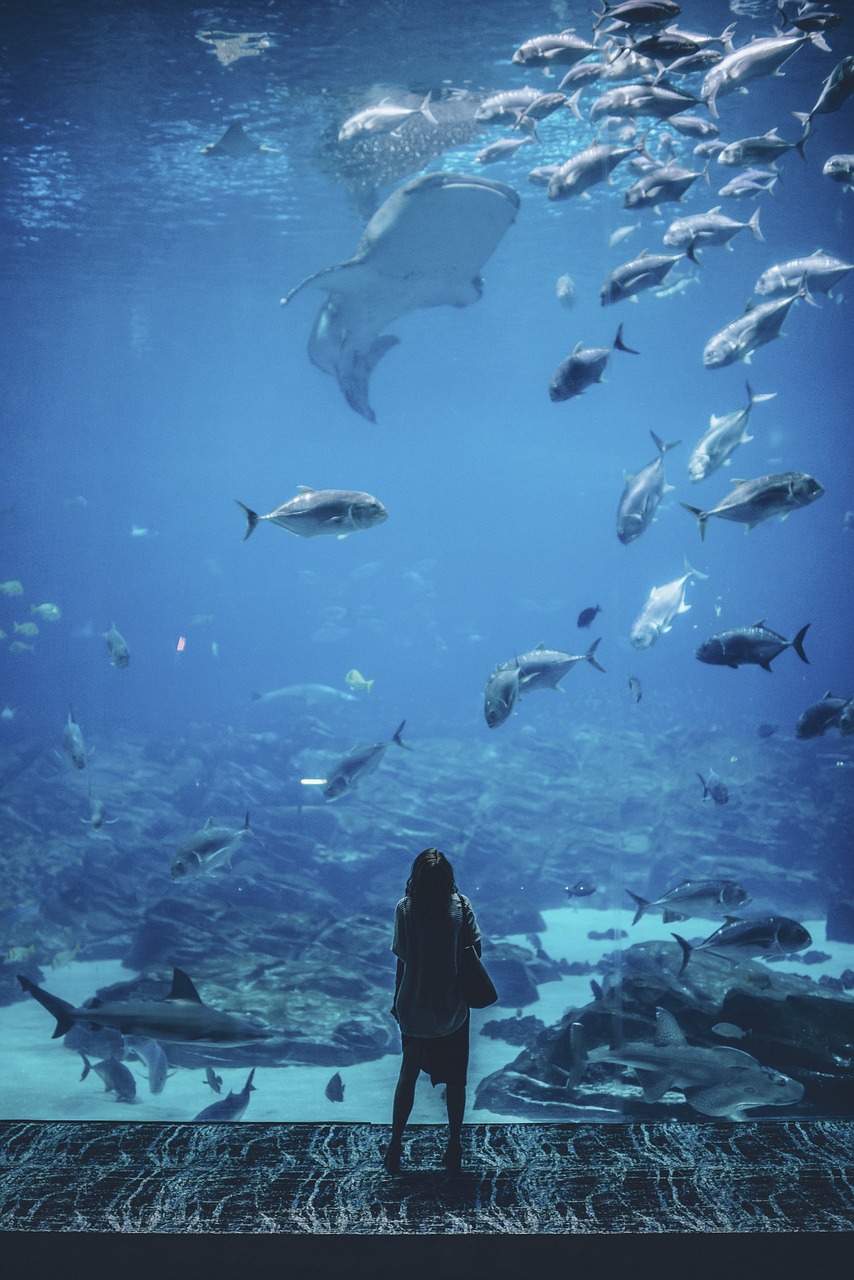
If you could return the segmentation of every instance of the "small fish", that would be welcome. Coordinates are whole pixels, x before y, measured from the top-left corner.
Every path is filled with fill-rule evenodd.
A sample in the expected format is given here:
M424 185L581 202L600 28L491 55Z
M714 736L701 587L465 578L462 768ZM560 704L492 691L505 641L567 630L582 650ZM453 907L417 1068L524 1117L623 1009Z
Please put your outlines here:
M10 597L14 597L22 595L24 590L22 584L16 580L9 580L4 582L0 583L0 593Z
M730 795L726 786L714 770L710 770L705 780L698 771L697 775L703 787L703 801L710 796L716 806L727 804Z
M250 827L248 810L243 827L235 829L215 826L211 817L202 829L191 836L180 845L174 856L171 867L172 880L185 879L209 872L221 866L231 869L231 858L247 836L259 842Z
M84 1067L80 1080L85 1080L92 1070L103 1080L106 1092L115 1092L117 1102L132 1102L136 1096L136 1082L130 1070L117 1059L109 1058L94 1064L81 1052L80 1056L83 1060Z
M569 275L565 274L559 277L556 283L556 296L563 307L569 309L574 305L577 294L577 289L575 284Z
M677 934L672 935L677 941L682 951L682 963L679 972L680 977L694 953L703 950L735 960L787 955L804 949L812 944L811 936L802 924L790 918L774 915L744 920L728 917L726 923L701 942L693 945Z
M640 680L631 675L628 678L628 685L632 699L636 704L640 702L642 698L642 686Z
M603 611L602 607L598 604L594 607L588 607L582 610L578 616L577 625L580 628L586 628L590 626L598 614Z
M15 654L21 654L27 652L35 652L35 646L15 639L9 646L8 652Z
M637 223L623 226L616 229L609 237L609 247L615 247L626 239L637 230L640 228L640 220Z
M767 739L773 736L779 728L779 725L766 722L762 722L757 728L757 733L760 738Z
M340 1103L344 1102L344 1091L345 1087L339 1072L335 1072L326 1085L324 1092L327 1099L333 1102Z
M23 635L29 638L34 637L39 634L39 628L34 622L27 622L23 623L13 622L13 629L15 633Z
M219 1101L209 1105L193 1117L193 1122L203 1121L208 1122L232 1122L240 1120L248 1107L251 1092L256 1088L252 1082L255 1071L254 1066L248 1076L243 1089L236 1094L230 1090L228 1095Z
M214 1093L219 1094L222 1088L222 1077L216 1073L213 1067L208 1065L205 1071L205 1075L206 1083L210 1086Z
M789 640L765 627L765 620L761 619L750 627L736 628L712 636L701 644L696 652L697 659L707 664L726 666L735 669L743 665L757 665L771 673L771 661L786 649L792 647L803 662L809 664L803 646L803 641L810 624L806 624L797 634L793 640Z
M61 610L58 605L51 603L44 603L40 605L30 605L30 612L45 621L54 622L59 620L61 616Z
M112 664L119 668L127 668L129 664L130 654L127 644L123 637L115 628L115 624L111 622L111 627L104 635Z
M265 515L260 515L240 502L235 500L247 516L247 529L243 540L248 539L261 521L268 521L298 536L307 537L322 535L333 535L341 539L357 531L368 529L388 518L388 511L373 495L358 491L332 490L318 490L305 486L298 486L298 495Z
M587 897L592 895L597 892L597 885L591 878L581 878L572 886L565 886L565 892L570 897Z
M369 693L375 680L373 679L368 680L364 678L357 669L352 669L345 675L345 681L350 689L355 692L358 691Z
M715 1034L723 1038L732 1039L741 1039L746 1038L747 1034L744 1030L734 1024L726 1022L719 1022L712 1026L711 1030Z
M86 766L86 752L82 732L74 718L72 709L69 707L69 713L62 740L63 749L73 767L78 770L83 770Z

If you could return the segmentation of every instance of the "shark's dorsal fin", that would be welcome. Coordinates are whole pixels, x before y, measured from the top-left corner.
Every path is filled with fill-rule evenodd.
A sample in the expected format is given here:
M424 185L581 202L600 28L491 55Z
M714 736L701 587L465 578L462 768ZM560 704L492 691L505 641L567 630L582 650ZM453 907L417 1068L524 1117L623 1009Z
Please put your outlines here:
M685 1038L674 1016L662 1007L656 1007L656 1019L655 1044L660 1047L686 1044Z
M182 970L175 968L173 974L173 983L169 994L166 998L167 1001L179 1000L190 1001L201 1005L203 1002L189 976Z

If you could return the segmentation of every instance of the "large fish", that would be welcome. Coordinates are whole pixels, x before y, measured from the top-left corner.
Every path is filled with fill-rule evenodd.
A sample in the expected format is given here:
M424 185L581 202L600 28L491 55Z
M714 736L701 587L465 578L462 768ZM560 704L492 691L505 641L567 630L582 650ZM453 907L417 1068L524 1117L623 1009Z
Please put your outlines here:
M841 184L844 190L854 191L854 154L839 153L829 157L822 168L822 174Z
M657 167L644 175L624 192L622 203L625 209L638 209L648 207L657 208L660 204L681 202L688 189L699 177L704 177L708 184L708 163L704 170L695 172L676 164L671 163Z
M608 90L593 102L588 116L592 123L605 117L630 117L647 116L662 120L684 111L697 104L698 99L687 93L651 84L630 84Z
M64 752L74 768L79 771L85 770L86 764L86 751L82 732L73 715L73 711L70 707L68 717L63 733L62 743Z
M839 726L842 714L850 704L851 699L833 696L829 689L819 701L807 707L796 722L795 736L800 739L807 739L823 735L828 728Z
M221 866L231 869L231 858L247 836L259 842L251 829L247 811L243 827L234 829L214 825L213 818L209 818L205 826L182 843L174 855L171 867L172 880L191 878L212 871Z
M244 1045L273 1037L278 1033L255 1020L216 1010L204 1004L190 978L181 969L174 969L171 991L162 1001L118 1000L107 1001L87 1008L78 1008L44 990L22 975L17 975L21 987L35 998L57 1020L52 1039L64 1036L79 1022L96 1028L113 1028L126 1035L171 1042L213 1045Z
M610 174L622 162L635 153L649 155L646 149L646 134L635 146L621 147L605 144L596 144L574 155L557 167L547 183L547 195L550 200L561 200L583 194L596 184L607 181Z
M634 354L641 354L636 350L629 347L623 341L621 324L618 328L612 348L584 348L579 341L571 354L554 369L549 385L549 394L552 402L564 401L582 394L587 387L604 380L604 372L612 352L616 350Z
M739 445L750 442L753 438L746 433L752 405L773 398L777 393L755 394L747 381L746 386L748 401L746 408L721 416L711 415L709 427L693 450L688 462L688 472L692 481L696 482L711 474L723 465L727 465L732 454Z
M729 54L707 72L701 86L701 95L713 116L718 117L717 98L723 95L742 90L749 81L766 75L779 74L779 68L805 43L810 41L825 52L830 52L829 47L819 32L795 36L779 36L755 39Z
M731 322L712 337L707 343L703 353L704 366L710 369L724 367L741 359L746 363L750 363L753 352L779 336L784 321L793 303L800 297L809 297L806 285L802 280L796 291L781 299L757 304L750 300L742 316Z
M772 915L744 920L731 918L700 943L691 944L678 934L673 934L682 949L682 962L679 974L683 973L693 954L702 950L737 961L751 958L787 955L804 949L812 945L811 935L799 922L787 917Z
M598 50L596 46L575 35L574 29L568 29L560 33L534 37L526 41L514 51L511 61L516 65L548 67L553 64L571 66Z
M643 291L654 287L662 282L672 268L684 256L680 254L673 255L651 254L645 249L638 257L615 268L605 279L600 289L600 302L603 306L615 303Z
M585 661L598 670L605 672L594 655L602 638L597 638L583 655L574 655L561 651L550 650L542 642L532 650L497 666L496 672L518 672L519 696L541 689L557 689L561 680L580 662Z
M367 529L387 519L388 511L373 495L358 491L334 490L318 490L305 486L298 486L298 495L267 514L260 515L235 499L247 516L246 541L261 521L268 521L299 536L310 537L321 535L333 535L341 539L354 532Z
M695 916L720 915L726 916L750 902L750 896L744 888L734 881L725 879L699 880L686 879L657 899L649 900L627 889L637 908L632 922L634 926L646 912L662 910L663 923L686 919Z
M672 621L674 617L689 610L691 606L685 602L685 591L688 581L693 577L704 579L709 576L693 568L685 557L685 572L681 577L660 587L653 588L643 609L631 627L630 638L632 645L639 650L650 647L659 637L672 629Z
M685 503L680 504L697 518L702 541L708 519L713 516L745 525L748 532L763 521L776 516L785 519L795 510L807 506L821 497L825 491L822 485L809 474L801 472L772 473L749 481L733 478L733 488L714 508L703 510Z
M711 636L698 647L696 654L697 659L707 664L726 666L735 669L743 665L758 665L768 672L772 671L771 662L787 648L792 647L803 662L809 664L802 644L810 624L806 624L791 641L765 627L763 618L748 627L731 629Z
M726 166L748 166L756 164L771 164L791 150L800 147L801 143L790 143L779 137L775 128L763 134L746 137L728 144L718 151L716 158L718 164Z
M339 143L351 141L366 134L392 132L399 133L401 127L414 117L419 115L434 125L438 122L430 109L432 93L428 93L419 107L411 107L395 101L389 96L374 106L366 107L348 117L339 128L338 135Z
M309 344L309 357L320 369L335 376L350 407L371 422L376 418L369 401L369 378L379 359L398 339L382 332L390 323L414 309L446 305L462 307L478 301L484 285L479 272L517 215L519 196L511 187L478 176L448 173L430 173L408 181L388 198L369 221L351 260L315 273L296 286L283 300L286 305L306 286L316 286L329 294L315 322Z
M589 1063L607 1062L634 1069L642 1088L644 1101L650 1104L659 1101L670 1088L679 1089L690 1106L702 1114L734 1120L744 1120L745 1112L760 1106L793 1104L802 1098L804 1090L800 1083L761 1064L749 1054L729 1046L717 1045L709 1047L690 1045L672 1014L659 1007L656 1011L655 1040L625 1042L613 1048L605 1046L588 1050L583 1024L572 1023L570 1034L574 1062L566 1087L577 1087Z
M640 536L652 521L663 495L673 490L674 486L666 484L663 461L666 452L682 441L663 442L652 430L650 433L660 455L634 475L624 473L625 487L619 503L617 517L617 537L626 546Z
M484 714L488 727L493 728L501 724L511 715L519 697L520 673L517 662L511 668L506 664L495 668L488 679L484 692Z
M373 773L379 766L387 748L392 742L406 750L413 750L402 740L401 735L406 723L404 719L398 727L391 740L382 743L366 744L359 744L333 767L323 789L323 795L326 800L333 800L356 787L363 777Z
M756 293L769 298L788 296L802 284L812 293L828 293L853 269L854 265L817 249L813 254L784 262L768 268L759 278L755 286Z
M793 112L803 126L803 134L798 148L804 156L804 146L812 133L812 122L815 115L836 112L854 91L854 54L842 58L824 82L818 98L812 109L807 113Z

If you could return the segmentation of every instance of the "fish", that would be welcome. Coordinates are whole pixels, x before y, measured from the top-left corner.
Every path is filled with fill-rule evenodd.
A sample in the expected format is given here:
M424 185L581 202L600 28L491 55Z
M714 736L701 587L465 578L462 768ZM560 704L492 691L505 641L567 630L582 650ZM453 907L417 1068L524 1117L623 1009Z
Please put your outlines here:
M565 274L558 278L555 289L556 297L563 307L568 309L573 306L577 295L577 289L575 284L569 275Z
M195 38L204 43L212 46L212 51L222 66L228 66L245 57L258 56L274 44L268 33L227 33L219 31L204 32L200 31L195 33Z
M772 164L779 158L792 150L801 148L801 142L790 143L778 136L776 127L764 134L746 137L732 142L723 147L717 154L717 163L726 166L748 166L756 164Z
M798 739L808 739L823 735L829 727L838 727L843 710L851 703L851 698L834 697L829 689L819 701L807 707L800 716L796 725L795 734Z
M839 717L838 726L841 735L846 736L854 734L854 697L851 698L843 709Z
M678 114L668 117L668 126L672 127L685 136L702 140L708 140L716 138L719 133L719 128L714 122L701 117L688 114Z
M698 482L714 472L722 465L728 465L731 456L739 445L750 442L753 438L747 434L748 423L753 404L773 399L777 393L754 393L748 381L746 387L748 402L746 408L721 416L711 414L709 427L693 450L688 462L688 474L693 482Z
M747 1032L740 1028L734 1024L726 1022L720 1022L713 1025L711 1029L713 1033L723 1038L732 1039L742 1039L747 1037Z
M248 1107L251 1092L256 1090L253 1081L256 1068L253 1067L250 1071L243 1089L236 1094L231 1089L226 1097L209 1105L193 1117L193 1122L232 1122L240 1120Z
M323 789L323 796L327 801L331 801L354 789L363 778L375 772L381 762L387 748L392 742L406 750L413 749L403 741L401 735L406 723L405 719L400 724L390 740L385 742L370 744L359 744L349 753L334 765Z
M207 144L199 149L201 154L212 156L227 156L233 159L238 159L261 153L277 153L277 149L258 142L248 134L238 121L230 124L220 138L215 142Z
M551 377L549 385L549 395L552 402L559 402L570 399L582 394L587 387L604 380L604 372L612 352L616 350L634 354L641 354L623 342L622 323L618 328L612 348L584 348L579 341L571 354L556 367Z
M517 118L519 113L540 97L539 91L529 86L518 89L498 92L488 95L480 104L474 112L474 121L486 124L512 124Z
M600 289L600 302L603 306L612 304L651 288L661 283L673 267L684 255L679 254L673 255L651 254L645 249L638 257L617 267L606 277Z
M703 510L685 503L680 504L697 519L702 541L704 539L707 521L712 516L744 524L748 532L764 520L778 516L784 520L795 510L809 505L823 496L825 489L815 478L804 472L771 473L748 481L736 478L731 481L733 488L714 508Z
M761 619L749 627L735 628L711 636L698 647L695 657L706 664L725 666L735 669L744 665L758 665L770 673L772 660L791 646L803 662L809 664L803 646L803 641L810 624L806 624L796 635L793 640L789 640L765 627L765 620Z
M777 13L780 20L780 29L784 31L787 26L793 26L802 31L822 31L831 29L842 22L842 17L839 13L828 12L823 5L812 3L803 3L798 10L794 18L788 17L783 4L777 3Z
M251 705L266 705L274 702L295 700L304 702L308 706L316 706L320 704L334 701L353 702L359 701L353 693L346 693L334 687L313 683L291 685L261 693L254 692L251 696Z
M26 652L31 653L35 651L35 646L22 641L14 640L9 644L8 652L16 655L25 653Z
M489 144L475 155L475 162L484 165L498 162L515 154L521 146L534 141L530 136L519 139L504 138Z
M110 656L111 663L118 668L124 669L128 667L130 658L130 652L124 637L116 630L115 624L111 622L111 626L104 636Z
M630 84L609 89L593 102L589 114L590 121L595 122L605 117L629 117L648 116L663 120L697 105L698 99L690 94L653 84Z
M168 1075L168 1059L163 1049L156 1040L131 1036L125 1038L124 1042L130 1056L144 1063L148 1070L148 1083L150 1093L154 1095L163 1092Z
M749 230L758 241L763 241L764 237L759 226L759 215L763 210L756 209L745 224L723 215L719 204L705 214L692 214L687 218L675 218L667 229L663 241L671 248L681 248L691 260L696 261L693 253L709 244L728 244L737 233Z
M22 595L24 591L22 584L17 580L8 580L0 583L0 593L9 597L16 597Z
M748 904L751 900L749 893L735 881L727 879L694 880L684 879L660 897L653 900L646 899L628 889L626 891L636 904L636 911L632 922L633 926L648 912L661 910L664 923L691 918L695 916L722 915L726 916Z
M729 799L729 793L727 787L713 769L710 769L707 778L703 778L699 771L697 775L703 787L703 801L710 796L716 806L725 805Z
M681 7L673 0L623 0L616 5L609 4L607 0L602 0L603 6L601 12L595 14L594 29L598 31L599 26L606 18L628 26L635 25L658 25L672 20L682 12Z
M106 820L106 809L103 801L94 794L91 789L91 781L89 782L88 795L90 807L90 815L89 819L80 818L81 821L88 824L94 830L100 830L105 824L112 825L118 820Z
M811 937L802 924L788 917L770 915L743 920L728 916L726 922L700 943L691 944L678 934L673 934L682 951L682 961L679 976L683 973L692 956L702 950L737 961L757 957L761 958L791 954L813 945Z
M650 157L646 147L646 133L637 144L629 147L621 147L600 143L575 154L558 167L548 182L547 195L550 201L562 200L587 193L590 187L606 181L617 166L629 157L637 153Z
M205 1005L188 975L176 967L169 993L162 1001L113 1000L78 1008L39 987L24 975L18 974L17 978L23 990L34 997L57 1021L52 1038L64 1037L78 1022L97 1028L114 1028L122 1034L168 1042L212 1045L247 1045L280 1034L257 1021L217 1010Z
M213 1067L208 1065L205 1070L205 1080L215 1094L220 1094L222 1086L222 1077L216 1073Z
M598 614L604 611L598 603L595 607L588 607L582 610L578 615L577 624L578 628L585 628L590 626Z
M707 369L721 368L740 360L749 364L754 350L780 336L782 325L793 303L801 297L808 297L808 291L802 280L797 291L784 298L756 304L749 301L742 316L729 323L709 340L704 349L703 362Z
M318 314L309 343L309 357L316 366L335 377L345 398L353 410L373 423L377 418L369 401L369 381L377 362L399 340L382 332L390 323L414 309L444 305L463 307L478 301L482 291L481 269L515 219L521 199L511 187L477 176L449 173L429 173L410 180L390 195L369 221L351 260L312 274L290 291L281 302L286 305L307 286L318 287L330 295Z
M628 686L632 699L636 704L640 702L642 698L642 686L640 680L631 675L628 678Z
M676 164L667 164L656 168L644 175L623 193L622 203L625 209L655 208L661 204L681 202L686 192L698 178L704 177L708 184L708 163L704 170L695 172Z
M350 689L354 691L359 690L360 692L369 693L374 683L374 679L365 679L358 670L352 669L345 675L345 681Z
M570 897L586 897L591 896L597 892L597 886L590 876L580 879L572 886L565 886L565 892Z
M616 525L618 538L623 545L627 545L639 537L653 520L662 497L667 493L673 491L674 487L666 483L663 461L666 452L681 443L681 440L664 443L656 433L650 432L660 455L634 475L624 472L625 486L618 508Z
M503 723L511 714L518 700L519 693L520 670L517 662L511 669L506 664L495 668L488 679L484 692L484 714L488 727L493 728Z
M370 494L359 491L335 490L318 490L305 486L298 486L298 495L263 516L235 500L247 516L247 529L243 540L248 539L261 521L268 521L298 536L307 537L332 534L341 540L355 532L371 528L387 519L388 513L383 504Z
M688 56L704 49L711 43L729 44L737 24L733 23L725 28L719 36L709 36L701 33L684 31L677 27L669 26L662 30L638 39L632 39L630 44L613 37L613 42L621 48L630 48L634 52L662 61L676 59L675 65ZM666 71L671 72L672 67L668 66Z
M763 76L780 74L779 68L808 41L827 53L831 51L819 32L815 32L796 36L779 36L755 39L728 54L716 65L709 70L703 80L700 91L701 95L713 117L718 118L717 99L722 95L742 90L747 82Z
M616 229L609 237L609 247L615 247L626 239L641 227L640 221L634 224L625 225Z
M420 116L435 126L438 122L430 109L432 91L426 95L419 107L412 108L394 102L392 98L387 97L374 106L367 107L355 113L346 119L338 129L338 143L348 142L361 136L378 132L399 134L402 127L415 116Z
M539 141L536 125L566 104L568 96L558 91L538 95L534 100L518 111L512 128L526 130Z
M210 872L221 866L231 869L231 858L246 837L250 837L260 844L250 826L247 811L243 828L215 827L211 816L204 827L182 842L175 854L171 866L171 876L173 880L186 879Z
M345 1087L339 1072L335 1072L327 1083L324 1090L325 1095L327 1099L333 1102L342 1103L344 1100L344 1091Z
M514 64L524 66L549 66L553 64L571 66L580 61L590 54L599 52L596 46L575 35L571 28L558 34L549 34L532 38L524 42L514 51L511 60Z
M85 1080L92 1070L104 1081L105 1092L115 1092L117 1102L133 1102L136 1096L136 1084L133 1074L122 1062L115 1058L109 1058L97 1063L92 1063L82 1051L80 1055L83 1061L84 1065L80 1080Z
M779 725L766 722L762 722L757 728L757 733L760 738L767 739L771 737L777 732Z
M809 255L772 266L761 274L753 290L762 296L774 298L788 296L802 283L812 295L818 292L828 294L853 269L854 265L824 253L820 249Z
M803 133L798 148L805 159L805 144L811 136L813 128L812 122L815 115L832 113L838 110L854 91L854 55L848 55L839 62L824 82L818 98L812 109L806 113L792 112L803 126Z
M44 603L39 605L30 604L30 612L45 621L54 622L58 621L61 617L61 607L52 603Z
M36 623L30 622L21 623L13 622L13 629L14 633L20 634L32 639L39 634L39 629Z
M754 198L764 192L771 193L779 178L779 174L761 169L752 169L738 175L719 189L718 195L728 198Z
M823 166L822 174L841 184L844 190L854 190L854 154L839 153L830 156Z
M726 1045L702 1046L690 1045L673 1015L657 1006L654 1041L627 1041L613 1048L604 1046L588 1051L583 1024L576 1022L570 1026L570 1040L573 1052L573 1065L566 1088L576 1088L589 1063L608 1062L633 1069L642 1088L645 1103L656 1103L671 1089L679 1089L691 1107L702 1114L734 1120L744 1120L746 1112L760 1106L791 1105L803 1097L804 1089L801 1083L763 1065L744 1051Z
M76 770L81 771L86 768L86 751L81 729L73 717L73 711L69 706L69 716L63 734L62 744L64 752L72 765Z
M557 689L560 682L579 662L586 661L600 672L605 672L594 655L602 639L598 638L583 655L572 655L561 651L551 650L541 643L532 650L496 667L496 672L509 672L518 673L519 696L541 689Z
M709 576L692 568L686 557L684 562L685 572L681 577L660 587L653 587L643 609L631 627L630 640L635 649L645 649L651 646L659 637L672 629L672 621L674 617L689 610L691 606L685 602L685 591L688 581L693 577L704 579Z

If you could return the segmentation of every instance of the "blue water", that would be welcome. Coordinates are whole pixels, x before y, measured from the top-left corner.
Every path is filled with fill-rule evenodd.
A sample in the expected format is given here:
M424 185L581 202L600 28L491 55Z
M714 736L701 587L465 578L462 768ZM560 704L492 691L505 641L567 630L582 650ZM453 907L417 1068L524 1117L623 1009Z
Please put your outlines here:
M758 350L751 364L705 371L701 351L712 334L741 313L763 269L817 249L851 260L854 198L820 171L829 154L852 151L852 104L817 118L805 165L794 151L783 157L774 194L759 197L764 244L747 234L703 253L698 281L674 296L599 306L604 275L645 248L655 252L671 219L718 205L745 222L755 205L715 196L735 171L711 164L711 190L698 180L681 206L626 212L619 196L634 178L622 168L589 199L552 204L526 173L593 142L593 129L562 112L540 125L542 145L482 171L474 155L506 131L491 127L428 166L499 179L520 192L520 215L484 268L484 296L472 307L413 312L390 328L401 340L376 369L371 386L375 426L350 410L333 379L309 363L305 345L323 294L307 290L283 310L278 300L308 274L351 257L365 222L336 162L336 129L376 84L421 94L454 86L474 91L557 84L509 61L522 39L573 25L589 36L591 5L332 2L201 7L181 1L75 5L39 0L6 7L3 38L0 232L3 348L0 580L20 579L25 595L0 598L0 629L29 617L30 603L56 602L62 619L41 624L34 651L15 655L0 643L0 702L17 711L0 729L58 746L70 702L90 744L123 735L177 738L189 725L246 726L250 694L306 681L345 689L344 674L355 667L376 685L330 739L330 761L358 740L385 741L404 717L410 742L446 736L475 748L553 731L551 694L525 700L504 726L489 731L482 715L483 684L495 664L540 643L580 654L598 634L605 677L581 664L566 681L565 734L591 727L614 746L643 713L650 732L730 729L751 741L764 720L791 738L799 713L827 690L851 696L854 534L843 523L854 502L852 276L818 307L794 305L780 339ZM834 65L854 48L851 17L828 37L833 53L801 48L781 75L719 100L722 139L778 129L790 141ZM388 507L388 522L347 539L301 540L269 525L246 542L237 499L265 513L295 494L297 485L368 490ZM815 505L752 531L712 519L704 543L682 501L711 507L738 477L793 469L816 475L827 491ZM693 652L708 634L762 619L789 639L807 622L808 667L788 650L766 671L704 667ZM630 547L618 543L614 521L624 479L656 456L649 432L684 443L667 454L668 493L652 526ZM710 418L742 407L746 381L777 398L754 407L747 443L727 468L692 486L685 464ZM652 588L680 576L684 557L709 577L688 587L691 609L646 653L631 649L628 632ZM567 404L549 402L549 376L575 346L611 346L619 322L639 357L614 353L604 383ZM735 19L737 45L771 33L771 3L734 16L726 3L686 0L680 23L715 34ZM199 31L267 33L263 51L223 67ZM199 154L235 120L274 151L236 159ZM114 621L133 655L127 672L110 667L101 635ZM578 286L575 307L561 308L554 283L567 272ZM581 608L604 607L589 633L575 627ZM615 249L608 236L639 218L642 226ZM643 703L635 708L625 684L630 673L643 682ZM829 748L850 762L850 748L833 730ZM668 126L651 122L650 147ZM691 769L713 763L701 748Z

